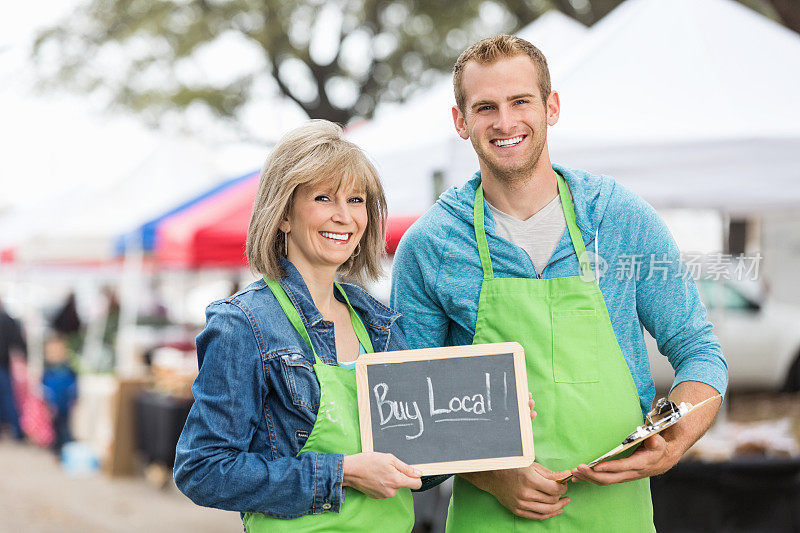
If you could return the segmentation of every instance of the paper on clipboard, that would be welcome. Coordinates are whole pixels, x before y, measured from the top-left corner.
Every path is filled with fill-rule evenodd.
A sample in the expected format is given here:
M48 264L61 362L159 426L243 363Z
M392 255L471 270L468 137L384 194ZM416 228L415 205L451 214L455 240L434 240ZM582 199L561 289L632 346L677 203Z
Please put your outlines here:
M587 466L592 467L615 456L636 445L648 438L675 424L684 416L714 399L721 398L721 393L706 399L695 406L687 402L676 404L664 398L658 400L653 410L649 412L646 418L646 423L640 426L623 440L621 444L587 464ZM555 481L559 483L567 483L573 476L571 474Z

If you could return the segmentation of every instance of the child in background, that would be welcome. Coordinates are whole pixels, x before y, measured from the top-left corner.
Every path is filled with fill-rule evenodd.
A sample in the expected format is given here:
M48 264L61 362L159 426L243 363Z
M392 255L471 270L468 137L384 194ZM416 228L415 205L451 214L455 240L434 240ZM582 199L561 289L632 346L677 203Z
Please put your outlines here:
M45 368L42 378L44 396L51 411L56 438L52 448L55 453L60 454L63 445L73 440L70 428L70 416L71 410L77 397L77 376L68 363L69 354L65 338L55 335L46 340L44 347Z

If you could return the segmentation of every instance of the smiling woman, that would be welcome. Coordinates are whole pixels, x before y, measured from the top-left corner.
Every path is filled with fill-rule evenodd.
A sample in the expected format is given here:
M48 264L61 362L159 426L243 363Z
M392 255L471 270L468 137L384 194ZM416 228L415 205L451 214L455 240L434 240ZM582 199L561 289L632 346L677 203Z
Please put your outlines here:
M420 473L388 453L361 453L353 362L362 353L408 349L397 321L398 315L355 286L334 282L338 272L361 279L377 276L384 242L386 203L377 173L358 147L342 138L342 129L328 121L314 121L286 135L275 147L262 171L247 240L247 255L251 267L264 278L227 299L208 306L206 327L197 340L200 371L192 390L195 400L176 450L175 480L179 488L197 504L242 512L246 531L411 531L414 521L410 488L421 488Z
M280 263L280 255L287 255L287 240L292 228L285 225L294 207L295 200L304 195L327 195L329 200L340 191L344 193L357 192L362 198L367 216L362 245L366 249L364 254L356 254L340 265L341 272L348 277L365 277L376 278L380 272L379 257L383 247L386 212L386 202L377 172L357 146L343 139L341 128L330 122L318 120L290 132L276 145L262 171L247 242L247 255L251 268L270 278L278 279L285 273Z
M279 226L286 239L286 253L294 258L293 262L301 271L314 268L338 267L346 262L360 246L361 239L367 225L368 216L365 201L365 194L355 189L353 184L341 184L336 188L324 182L317 185L305 185L297 189L292 207L288 215Z

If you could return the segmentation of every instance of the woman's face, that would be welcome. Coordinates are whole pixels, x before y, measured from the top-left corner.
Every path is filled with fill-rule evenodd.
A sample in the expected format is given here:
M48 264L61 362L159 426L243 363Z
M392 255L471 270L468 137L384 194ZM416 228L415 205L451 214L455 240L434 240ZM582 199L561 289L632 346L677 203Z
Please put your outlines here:
M288 259L297 267L306 266L312 268L337 268L347 261L354 251L362 236L368 222L366 194L343 186L337 191L333 183L324 183L317 185L305 185L298 188L295 192L293 204L288 217L281 224L280 229L288 234Z

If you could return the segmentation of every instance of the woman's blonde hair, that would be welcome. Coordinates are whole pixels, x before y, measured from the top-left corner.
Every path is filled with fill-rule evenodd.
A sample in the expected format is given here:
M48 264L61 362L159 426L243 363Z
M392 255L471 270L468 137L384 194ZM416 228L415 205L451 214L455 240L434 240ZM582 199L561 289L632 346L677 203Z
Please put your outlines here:
M313 186L331 182L336 190L342 188L355 190L365 194L368 222L359 244L359 252L347 260L338 270L347 277L376 279L381 273L380 258L385 246L386 200L377 172L360 148L344 138L341 127L327 120L313 120L306 124L289 132L276 145L269 156L260 175L260 181L247 236L246 254L251 269L271 279L279 279L286 275L280 261L284 248L284 234L278 227L289 214L296 190L303 185Z

